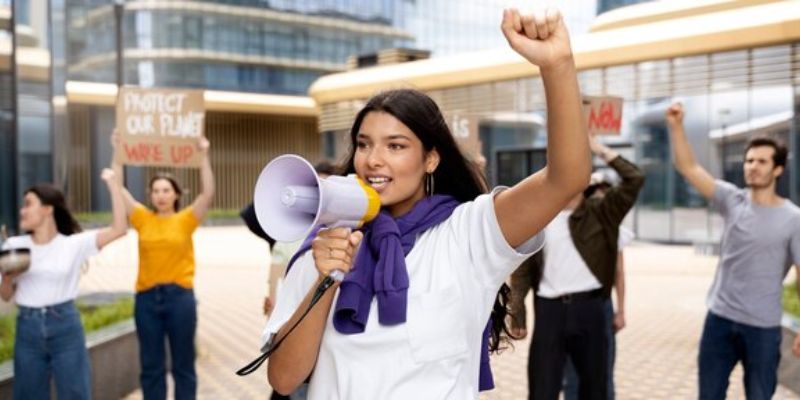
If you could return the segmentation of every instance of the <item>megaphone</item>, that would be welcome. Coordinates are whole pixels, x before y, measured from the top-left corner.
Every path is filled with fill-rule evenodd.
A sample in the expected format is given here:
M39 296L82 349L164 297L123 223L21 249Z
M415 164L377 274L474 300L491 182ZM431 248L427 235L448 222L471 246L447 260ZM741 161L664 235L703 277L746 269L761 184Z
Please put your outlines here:
M317 224L329 227L344 227L357 228L376 217L380 209L380 197L374 189L355 176L331 176L327 178L320 178L311 164L300 156L290 154L280 156L274 159L261 171L255 187L254 202L256 216L261 226L267 234L278 241L292 242L305 238Z

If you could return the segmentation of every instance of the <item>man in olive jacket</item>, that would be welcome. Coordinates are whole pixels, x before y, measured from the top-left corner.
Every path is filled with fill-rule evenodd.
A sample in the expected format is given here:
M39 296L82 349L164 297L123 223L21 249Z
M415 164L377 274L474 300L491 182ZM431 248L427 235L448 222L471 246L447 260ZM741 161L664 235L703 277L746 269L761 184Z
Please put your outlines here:
M557 400L562 386L563 369L568 355L571 359L579 376L579 399L605 399L607 395L607 344L604 307L615 281L619 227L626 215L633 206L644 183L644 176L636 166L591 136L590 145L593 153L601 158L618 173L622 180L620 184L607 190L604 196L593 195L597 186L591 184L584 194L576 196L553 220L545 229L545 245L544 250L523 263L512 276L512 294L511 298L512 328L519 338L524 337L525 313L524 299L529 289L534 288L535 327L529 357L529 399Z

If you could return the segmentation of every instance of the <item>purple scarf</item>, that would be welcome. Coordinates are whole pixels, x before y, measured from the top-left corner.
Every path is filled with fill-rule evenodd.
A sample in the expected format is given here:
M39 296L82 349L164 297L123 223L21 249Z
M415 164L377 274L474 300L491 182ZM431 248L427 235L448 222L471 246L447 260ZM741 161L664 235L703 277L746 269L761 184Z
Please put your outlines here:
M409 279L405 258L412 249L419 234L449 218L455 208L460 204L455 198L445 195L433 195L418 201L410 211L396 219L383 209L374 220L364 226L362 230L364 234L363 243L355 259L355 264L340 285L338 299L334 309L333 324L336 330L343 334L355 334L364 332L373 298L377 296L379 324L384 325L396 325L406 322L407 298ZM490 323L486 325L481 346L480 390L488 390L494 387L488 354L488 343ZM298 258L311 248L311 242L320 228L316 228L306 239L288 263L287 272Z

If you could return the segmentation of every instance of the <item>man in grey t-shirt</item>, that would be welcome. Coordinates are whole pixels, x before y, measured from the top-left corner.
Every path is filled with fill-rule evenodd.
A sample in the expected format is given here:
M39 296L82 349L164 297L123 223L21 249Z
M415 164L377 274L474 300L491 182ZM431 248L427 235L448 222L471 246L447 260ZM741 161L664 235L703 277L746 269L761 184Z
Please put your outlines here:
M681 104L673 104L667 111L666 116L670 131L675 168L698 192L713 203L724 219L720 261L708 298L708 311L700 344L699 365L699 398L704 399L725 399L730 374L735 365L741 360L745 371L744 382L747 399L770 399L776 389L781 336L780 332L782 283L792 264L796 265L800 277L800 208L778 195L775 188L777 179L784 171L787 155L787 149L770 138L754 138L747 144L743 169L747 189L740 189L730 183L715 179L697 163L687 140L683 126L683 111ZM793 345L794 356L800 357L800 335L796 335ZM800 278L797 289L800 294Z

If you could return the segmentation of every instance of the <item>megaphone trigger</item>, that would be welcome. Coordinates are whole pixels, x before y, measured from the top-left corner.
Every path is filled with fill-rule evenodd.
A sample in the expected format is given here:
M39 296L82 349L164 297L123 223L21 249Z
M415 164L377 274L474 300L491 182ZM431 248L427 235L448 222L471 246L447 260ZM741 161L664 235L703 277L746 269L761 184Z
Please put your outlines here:
M340 270L333 270L329 275L331 278L338 282L341 282L344 278L344 273Z

